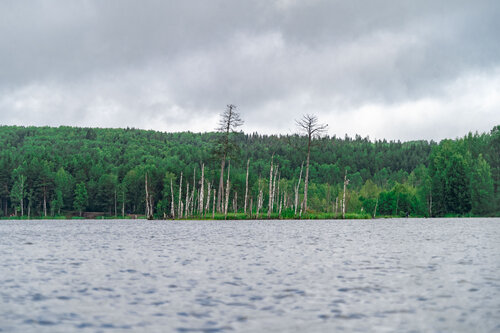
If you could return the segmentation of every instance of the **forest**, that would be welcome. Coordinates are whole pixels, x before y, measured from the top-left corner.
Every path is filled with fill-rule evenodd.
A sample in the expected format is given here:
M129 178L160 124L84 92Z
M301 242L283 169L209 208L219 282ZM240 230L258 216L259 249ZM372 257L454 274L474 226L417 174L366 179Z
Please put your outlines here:
M464 137L436 142L423 140L405 142L380 140L374 141L359 136L342 138L299 130L295 135L274 135L246 134L237 130L238 122L228 124L221 120L221 127L212 132L202 133L181 132L169 133L131 128L113 129L66 127L40 127L0 126L0 217L5 218L59 218L104 216L111 217L184 218L339 218L401 216L437 217L444 216L500 216L500 126L496 126L488 133L470 133Z

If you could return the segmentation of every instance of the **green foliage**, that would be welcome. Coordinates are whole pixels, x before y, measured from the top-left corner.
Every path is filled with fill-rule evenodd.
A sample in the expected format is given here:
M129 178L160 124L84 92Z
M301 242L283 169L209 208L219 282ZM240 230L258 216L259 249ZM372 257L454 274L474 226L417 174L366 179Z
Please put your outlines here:
M41 216L46 205L51 215L72 214L71 210L101 212L109 216L121 214L141 215L145 213L145 175L148 174L148 189L157 217L170 216L172 195L170 185L172 179L175 209L179 203L179 174L183 173L182 202L185 198L187 182L192 190L194 173L196 172L195 186L199 189L201 163L205 163L205 180L218 190L221 156L228 151L231 156L231 195L238 191L238 214L243 210L245 185L246 161L250 158L249 187L249 201L253 200L254 213L260 189L264 190L261 215L267 213L270 159L273 154L275 165L279 165L280 183L272 216L278 216L278 207L286 192L286 202L282 209L281 218L294 218L294 191L298 181L301 164L305 159L305 137L297 135L282 136L235 133L226 138L220 133L165 133L132 129L100 129L96 128L0 126L0 216L8 216L31 211L31 216ZM470 134L457 140L445 140L438 144L425 141L402 142L381 140L373 142L366 138L321 137L311 151L310 178L308 194L308 211L301 216L327 216L341 215L344 171L350 180L346 194L347 214L373 215L376 206L378 215L442 216L450 214L500 215L500 125L487 134ZM304 173L299 189L299 205L303 197ZM196 191L194 202L200 197ZM229 201L232 214L232 197Z
M82 211L86 208L88 201L88 196L86 188L85 183L82 182L76 185L75 193L74 206L75 210L79 211L81 217Z
M494 201L493 180L491 176L491 170L489 165L480 153L478 160L477 158L474 162L474 172L472 173L471 190L472 213L476 215L488 215L494 210Z

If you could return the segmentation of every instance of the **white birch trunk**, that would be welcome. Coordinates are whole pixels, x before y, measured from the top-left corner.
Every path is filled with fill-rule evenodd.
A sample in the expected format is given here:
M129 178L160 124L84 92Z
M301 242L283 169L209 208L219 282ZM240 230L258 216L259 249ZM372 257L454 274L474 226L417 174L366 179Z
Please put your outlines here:
M170 186L171 190L171 215L174 220L175 218L175 213L174 198L173 183L173 179L171 178Z
M47 206L46 193L46 189L44 186L43 195L43 207L44 215L46 218L47 214Z
M301 180L303 168L303 164L302 162L300 173L298 182L295 188L295 196L294 211L294 215L298 214L297 213L298 204L299 198L299 188Z
M207 195L205 209L204 208L205 213L204 216L205 214L210 212L209 209L210 205L211 191L211 183L209 182L207 182Z
M192 192L190 198L190 215L193 216L194 206L194 201L196 186L196 168L194 168L193 179L193 185Z
M249 171L249 167L250 159L248 159L247 162L246 180L245 194L244 205L244 211L245 215L247 213L247 209L248 193L248 185Z
M228 208L229 200L230 180L230 161L229 159L228 165L228 169L226 186L225 201L225 205L224 210L225 220L227 217Z
M183 174L182 171L180 176L179 191L178 208L178 214L179 218L182 218L183 216L182 201L182 182Z
M122 190L122 217L124 217L125 213L125 192L126 191Z
M189 184L186 180L187 189L186 189L185 206L185 212L184 216L187 217L188 217L189 211Z
M268 210L267 217L270 218L271 214L272 207L273 191L272 193L273 181L273 163L274 153L272 156L270 169L269 182L269 191Z
M249 206L250 210L250 218L252 218L253 206L253 197L251 197L250 202L250 208Z
M342 205L342 218L345 219L346 203L346 189L349 182L349 179L347 179L347 171L345 171L344 184L343 196Z
M271 209L271 213L274 212L274 205L276 194L276 180L279 167L279 165L277 165L274 172L272 184L272 192Z
M212 219L214 219L215 215L215 202L217 194L217 191L214 187L213 193L214 191L213 195L213 199L212 212Z
M200 188L199 197L199 214L203 215L204 209L204 164L202 164L202 171Z

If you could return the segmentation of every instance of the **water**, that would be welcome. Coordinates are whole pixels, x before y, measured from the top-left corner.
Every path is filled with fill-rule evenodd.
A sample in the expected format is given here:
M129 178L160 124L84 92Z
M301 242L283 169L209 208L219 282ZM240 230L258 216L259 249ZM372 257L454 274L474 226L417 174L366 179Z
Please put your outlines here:
M0 332L249 332L416 331L491 332L500 331L500 219L398 219L367 221L217 221L0 221Z

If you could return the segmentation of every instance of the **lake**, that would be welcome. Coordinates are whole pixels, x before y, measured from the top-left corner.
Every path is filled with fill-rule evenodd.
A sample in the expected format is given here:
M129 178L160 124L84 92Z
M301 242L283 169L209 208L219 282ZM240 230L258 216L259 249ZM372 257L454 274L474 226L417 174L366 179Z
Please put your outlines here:
M0 221L0 332L330 332L334 331L387 332L393 331L438 332L500 332L500 218L479 219L425 219L274 221L152 221L137 220Z

